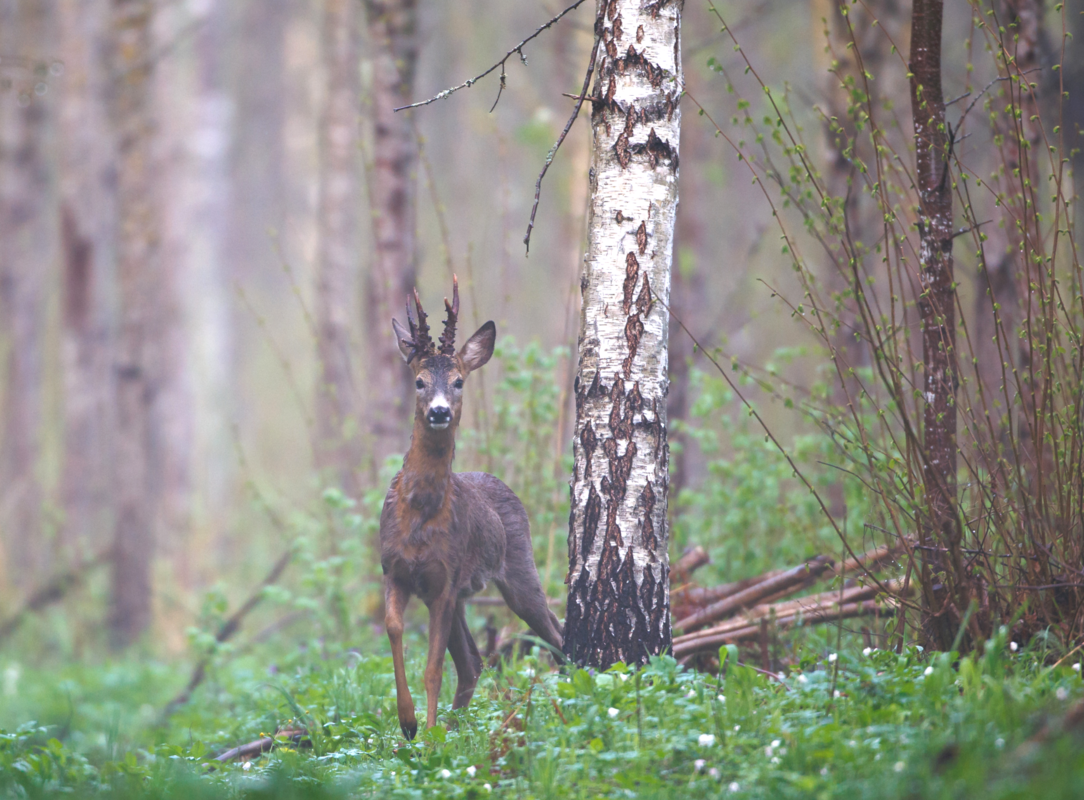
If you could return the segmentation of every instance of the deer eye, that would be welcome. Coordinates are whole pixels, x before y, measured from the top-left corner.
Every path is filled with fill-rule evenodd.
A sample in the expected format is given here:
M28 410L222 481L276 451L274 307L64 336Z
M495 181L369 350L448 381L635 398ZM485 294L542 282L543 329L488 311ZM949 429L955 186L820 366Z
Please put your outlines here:
M420 390L424 389L425 385L423 380L419 378L418 378L415 383L417 389Z
M458 389L462 389L463 385L463 381L462 378L457 378L453 385L454 385L454 388Z

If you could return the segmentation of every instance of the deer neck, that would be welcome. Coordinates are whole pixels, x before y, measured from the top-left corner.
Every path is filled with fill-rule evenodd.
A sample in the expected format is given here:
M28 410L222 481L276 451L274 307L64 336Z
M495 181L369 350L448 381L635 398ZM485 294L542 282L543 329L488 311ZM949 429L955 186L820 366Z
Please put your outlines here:
M427 427L421 419L416 417L412 434L410 447L405 457L402 475L402 494L411 508L420 514L424 520L437 515L444 506L449 493L452 475L452 462L454 458L456 421L444 431L435 431Z

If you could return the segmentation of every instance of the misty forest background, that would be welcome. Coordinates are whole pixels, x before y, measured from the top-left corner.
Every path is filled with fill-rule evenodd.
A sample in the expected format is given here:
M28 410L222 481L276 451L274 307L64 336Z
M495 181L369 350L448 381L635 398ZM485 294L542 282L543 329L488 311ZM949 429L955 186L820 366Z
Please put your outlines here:
M493 471L521 494L531 513L536 556L550 596L563 599L579 285L585 242L589 126L585 112L546 175L528 258L522 245L539 170L574 104L593 39L591 8L572 13L508 61L503 92L498 73L451 97L393 118L409 164L396 241L377 241L387 184L377 130L395 93L387 86L378 3L265 0L173 0L143 5L148 32L116 51L109 4L76 0L1 0L0 25L0 620L16 620L1 642L0 665L89 658L132 644L163 657L196 657L248 597L262 601L245 622L251 641L306 642L314 631L368 627L380 605L379 564L370 551L380 500L408 439L412 396L402 362L386 363L391 325L415 279L426 307L436 308L458 273L467 330L492 317L498 328L498 357L469 385L456 465ZM802 405L830 404L837 380L823 343L777 293L797 304L804 293L760 189L694 104L685 101L671 310L740 381L774 433L825 491L856 550L884 542L876 528L862 527L869 498L830 464L834 447ZM840 548L838 536L675 321L671 321L671 559L695 543L712 553L707 580L735 580ZM845 186L848 170L824 120L848 115L831 64L850 50L835 3L760 0L717 5L762 80L783 94L809 150L829 177L834 163ZM416 72L407 99L422 100L487 68L560 9L554 4L459 2L418 3L409 51L396 53L398 67ZM683 45L686 89L721 124L740 138L739 116L760 91L705 3L685 4ZM910 7L886 0L874 4L885 37L862 33L866 69L877 73L887 128L911 136L907 84L898 52L907 53ZM946 4L943 72L946 98L978 93L998 75L966 3ZM1068 97L1060 111L1068 155L1084 117L1084 60L1064 29L1084 35L1078 7L1045 17L1039 58L1060 60ZM120 474L123 402L142 404L150 445L141 469ZM956 154L984 176L1001 168L993 125L974 124ZM956 269L961 308L982 309L973 247L959 246ZM126 86L143 75L148 84L136 127L117 129ZM140 394L124 399L125 351L134 341L143 354ZM133 509L150 523L118 547L118 519ZM809 247L810 266L830 286L834 267ZM993 198L982 197L975 219L992 219ZM145 226L133 251L124 230Z

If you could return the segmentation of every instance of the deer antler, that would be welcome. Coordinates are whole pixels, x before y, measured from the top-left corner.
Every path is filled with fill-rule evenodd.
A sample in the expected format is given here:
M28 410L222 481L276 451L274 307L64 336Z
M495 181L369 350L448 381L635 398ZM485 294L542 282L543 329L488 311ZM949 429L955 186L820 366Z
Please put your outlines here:
M410 298L408 297L406 307L408 322L412 338L413 351L408 360L409 364L416 356L424 356L435 351L430 337L426 314L421 304L416 287L413 292L413 298L418 318L416 322L410 307Z
M459 309L459 301L457 276L453 273L453 300L450 305L446 297L444 301L447 315L443 332L439 339L440 343L439 353L449 356L455 356L455 343L456 327Z

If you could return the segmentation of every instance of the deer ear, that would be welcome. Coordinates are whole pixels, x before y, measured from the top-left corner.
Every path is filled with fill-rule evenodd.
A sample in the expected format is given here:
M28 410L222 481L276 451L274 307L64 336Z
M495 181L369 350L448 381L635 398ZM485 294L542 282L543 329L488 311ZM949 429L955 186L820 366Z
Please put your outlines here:
M398 349L405 362L409 363L411 356L414 351L411 334L397 320L393 318L392 325Z
M496 329L493 321L488 321L473 335L467 341L459 351L459 356L468 371L474 371L485 365L490 359L493 353L495 343Z

